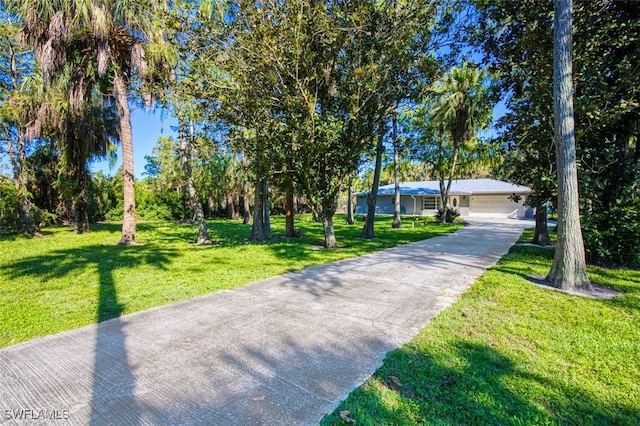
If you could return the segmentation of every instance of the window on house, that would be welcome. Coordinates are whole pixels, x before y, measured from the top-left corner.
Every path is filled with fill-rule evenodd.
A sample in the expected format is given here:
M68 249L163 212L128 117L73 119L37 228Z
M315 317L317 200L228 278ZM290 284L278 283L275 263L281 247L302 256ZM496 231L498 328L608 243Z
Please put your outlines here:
M439 204L439 197L433 196L431 197L423 197L423 210L435 210L438 208Z

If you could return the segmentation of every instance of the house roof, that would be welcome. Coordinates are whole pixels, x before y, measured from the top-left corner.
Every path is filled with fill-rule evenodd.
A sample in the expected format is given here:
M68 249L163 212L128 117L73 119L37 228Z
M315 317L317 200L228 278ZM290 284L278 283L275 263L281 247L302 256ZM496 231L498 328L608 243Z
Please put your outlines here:
M532 191L529 187L513 184L507 182L491 179L461 179L452 181L450 195L498 194L527 194ZM400 191L401 195L436 195L440 193L439 181L420 181L416 182L404 182L400 183ZM378 195L393 195L395 191L394 184L379 186ZM355 195L366 195L371 191L362 191Z

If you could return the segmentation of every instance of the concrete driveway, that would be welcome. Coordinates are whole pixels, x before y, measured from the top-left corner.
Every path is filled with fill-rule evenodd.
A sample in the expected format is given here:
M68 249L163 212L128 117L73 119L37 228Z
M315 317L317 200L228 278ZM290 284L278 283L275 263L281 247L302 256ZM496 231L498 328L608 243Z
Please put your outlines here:
M533 226L533 221L501 220L475 220L457 233L264 280L235 290L224 291L22 343L0 350L0 423L12 424L177 425L249 425L316 424L380 366L386 353L409 341L419 329L452 303L484 272L509 250L526 226Z

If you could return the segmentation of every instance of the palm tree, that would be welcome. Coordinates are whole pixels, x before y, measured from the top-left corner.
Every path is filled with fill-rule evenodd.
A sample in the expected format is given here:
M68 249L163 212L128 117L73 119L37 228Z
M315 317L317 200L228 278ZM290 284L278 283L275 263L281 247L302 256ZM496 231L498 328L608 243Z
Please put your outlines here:
M90 160L95 157L106 157L114 147L113 141L118 138L118 121L113 104L105 101L96 89L103 81L91 70L95 69L95 59L85 53L91 50L93 39L87 31L77 31L66 44L66 64L58 73L43 95L33 130L40 136L45 136L56 142L61 154L61 166L58 181L63 192L72 201L76 232L81 233L89 231L87 191L90 177L87 167Z
M484 83L486 73L467 63L463 63L461 67L452 68L448 74L434 84L433 91L435 98L435 104L429 112L433 124L440 132L444 136L450 139L452 146L446 186L444 180L444 175L440 176L440 188L443 204L442 209L441 222L446 223L449 193L454 175L460 149L474 139L477 131L486 127L491 119L491 108L488 102L487 89Z
M46 81L49 85L61 72L67 62L67 46L79 31L91 36L92 48L82 53L94 57L96 66L92 71L99 77L109 77L120 123L120 141L122 145L124 182L124 212L122 234L119 244L126 245L135 244L135 198L134 187L133 142L128 95L135 76L139 77L146 89L145 102L151 104L153 90L177 56L165 43L159 19L160 15L169 9L165 0L152 0L144 2L123 2L115 0L73 0L65 2L22 0L9 0L8 7L24 19L22 34L25 41L34 47ZM70 93L70 101L82 103L85 88L82 77L75 87L76 93Z
M76 233L80 234L89 231L88 206L88 190L90 179L88 165L91 160L97 157L105 157L114 146L112 142L117 136L118 130L118 121L114 110L106 109L94 100L84 105L81 111L67 110L58 111L58 124L49 127L48 132L51 137L59 143L61 155L59 183L63 192L72 202Z

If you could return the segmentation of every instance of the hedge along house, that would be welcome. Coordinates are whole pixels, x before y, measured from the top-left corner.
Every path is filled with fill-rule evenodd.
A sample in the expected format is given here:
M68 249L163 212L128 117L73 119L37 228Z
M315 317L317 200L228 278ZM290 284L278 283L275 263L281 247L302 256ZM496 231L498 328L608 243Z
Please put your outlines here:
M449 197L449 206L459 211L462 217L486 217L533 218L534 209L525 205L527 197L531 192L531 188L491 179L462 179L452 181ZM438 209L442 207L442 199L438 181L421 181L419 182L405 182L400 184L400 202L401 214L426 216L435 215ZM392 184L379 187L376 208L376 214L394 214L394 193L396 187ZM367 196L370 191L357 192L356 214L367 214ZM519 202L514 201L514 195L519 197Z

